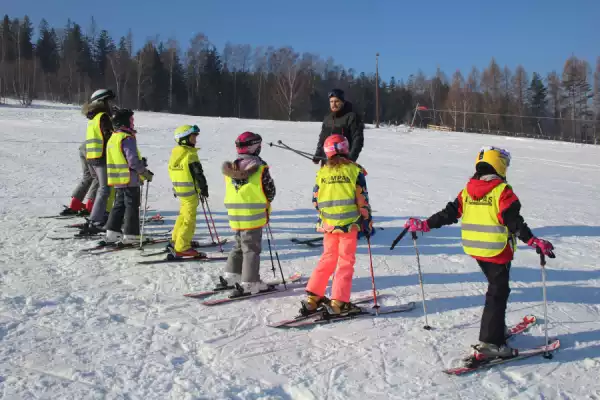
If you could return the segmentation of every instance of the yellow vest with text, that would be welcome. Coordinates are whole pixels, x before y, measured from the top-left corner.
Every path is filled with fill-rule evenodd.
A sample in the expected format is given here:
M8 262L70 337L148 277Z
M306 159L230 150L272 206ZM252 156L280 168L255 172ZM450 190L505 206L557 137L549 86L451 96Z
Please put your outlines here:
M236 188L231 177L227 176L225 178L226 183L225 206L227 209L231 229L236 230L247 230L260 228L267 224L268 220L269 206L268 201L262 187L262 176L267 167L266 165L261 165L258 170L249 177L247 183L240 187Z
M319 187L317 199L321 220L327 224L333 226L346 226L359 220L360 216L359 210L356 201L356 183L358 176L361 171L360 167L353 163L351 164L343 164L333 167L325 166L320 169L317 175L316 182Z
M107 162L107 174L108 186L125 185L130 184L130 174L135 172L130 170L130 168L126 158L123 152L121 144L124 139L133 135L126 132L118 131L112 134L107 144L106 156ZM138 149L137 151L138 157L141 161L141 155Z
M199 162L198 153L197 155L198 149L188 146L177 145L172 151L168 166L169 175L176 195L181 198L186 198L199 195L195 185L195 181L191 173L189 166L192 163Z
M509 233L507 227L499 222L498 216L500 209L500 197L507 184L503 183L496 187L482 198L477 200L473 199L468 193L466 187L462 192L462 208L463 208L461 234L463 248L466 254L473 256L486 257L493 257L501 254L509 242Z
M86 151L86 159L94 159L101 158L103 153L104 145L104 138L101 131L100 124L100 120L105 113L104 112L100 112L90 120L88 122L85 145Z

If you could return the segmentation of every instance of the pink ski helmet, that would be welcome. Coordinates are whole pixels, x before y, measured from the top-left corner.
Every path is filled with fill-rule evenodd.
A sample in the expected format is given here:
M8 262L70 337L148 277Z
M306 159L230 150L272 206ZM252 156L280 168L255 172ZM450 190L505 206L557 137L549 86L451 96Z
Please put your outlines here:
M325 141L323 149L328 159L329 159L336 155L343 155L347 156L349 153L349 142L343 135L335 134L328 137Z
M240 154L259 155L261 148L262 141L262 137L258 134L251 132L247 131L238 136L235 143L236 145L237 153Z

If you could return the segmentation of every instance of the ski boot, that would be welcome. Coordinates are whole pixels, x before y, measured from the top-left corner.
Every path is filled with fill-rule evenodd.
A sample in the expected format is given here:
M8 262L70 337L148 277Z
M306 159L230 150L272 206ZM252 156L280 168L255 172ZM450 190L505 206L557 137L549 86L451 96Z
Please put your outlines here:
M88 221L88 223L81 228L79 233L75 235L78 236L94 236L106 232L104 228L102 223L92 222L93 221Z
M223 276L219 276L219 283L214 287L218 290L224 290L230 288L235 285L241 283L241 274L238 274L230 272L225 272Z
M107 230L106 233L105 243L112 245L116 245L117 242L121 241L122 237L122 233L115 231Z
M299 311L300 315L307 316L313 314L317 312L326 304L330 302L328 298L324 296L319 296L307 291L307 298L301 301L301 308Z
M465 366L470 367L480 365L498 358L505 359L514 357L518 355L518 350L511 347L505 344L499 346L491 343L480 342L479 344L473 345L474 353L470 356L463 359Z
M362 312L361 308L350 302L344 302L337 300L332 300L330 303L325 305L325 308L328 314L338 316L344 316L354 314L358 314Z
M235 284L236 289L235 290L231 297L238 297L247 295L256 294L269 290L271 286L260 280L255 282L243 282Z
M206 257L206 253L200 252L194 249L195 248L190 248L188 249L180 252L174 251L174 254L176 258L197 258Z

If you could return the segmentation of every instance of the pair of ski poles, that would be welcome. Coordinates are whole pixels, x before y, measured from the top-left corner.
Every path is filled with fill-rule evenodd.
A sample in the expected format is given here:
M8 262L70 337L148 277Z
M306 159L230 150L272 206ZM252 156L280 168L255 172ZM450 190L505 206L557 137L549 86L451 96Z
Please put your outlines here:
M546 273L545 267L546 263L545 256L538 247L536 250L540 257L540 264L542 272L543 305L544 313L544 318L545 346L548 346L548 328L547 305L547 296ZM421 288L421 292L425 324L424 329L429 330L433 329L428 323L423 280L420 262L419 252L417 244L417 236L416 232L411 232L416 255L420 288ZM396 238L392 243L390 250L393 250L399 241L405 236L409 228L405 228ZM553 356L551 352L546 351L543 356L550 360Z
M210 207L207 200L204 196L200 196L200 200L202 205L204 215L211 239L214 243L218 243L221 253L223 253L222 243L221 242L218 234ZM146 219L148 197L150 182L147 182L146 185L144 205L140 238L140 244L139 246L142 250L144 241L144 230ZM212 224L212 230L211 228L211 224L209 224L209 217Z

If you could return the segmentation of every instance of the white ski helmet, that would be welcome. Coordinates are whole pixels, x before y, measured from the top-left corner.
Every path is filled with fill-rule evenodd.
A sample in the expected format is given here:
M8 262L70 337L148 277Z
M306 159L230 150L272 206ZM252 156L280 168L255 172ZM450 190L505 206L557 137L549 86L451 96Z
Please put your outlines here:
M113 91L109 89L99 89L94 92L90 98L90 103L93 104L105 101L114 99L116 97Z

